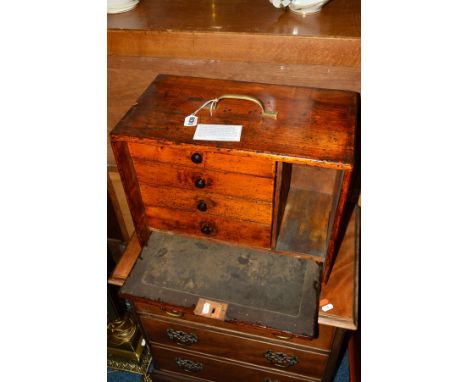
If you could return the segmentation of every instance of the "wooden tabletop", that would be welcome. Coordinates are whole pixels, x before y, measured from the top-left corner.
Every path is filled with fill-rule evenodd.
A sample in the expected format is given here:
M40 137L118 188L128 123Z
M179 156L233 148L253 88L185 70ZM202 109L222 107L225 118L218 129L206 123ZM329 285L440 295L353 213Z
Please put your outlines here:
M181 0L161 1L141 0L138 6L132 11L108 16L108 55L187 58L263 62L277 62L293 64L307 64L336 65L356 68L360 68L360 0L332 0L324 6L321 12L303 17L284 9L277 9L266 0Z
M169 31L227 32L303 36L355 38L360 38L360 0L333 0L323 7L321 12L304 17L285 10L273 7L268 0L201 0L195 1L179 0L163 1L140 0L139 4L134 10L120 14L108 15L108 29Z

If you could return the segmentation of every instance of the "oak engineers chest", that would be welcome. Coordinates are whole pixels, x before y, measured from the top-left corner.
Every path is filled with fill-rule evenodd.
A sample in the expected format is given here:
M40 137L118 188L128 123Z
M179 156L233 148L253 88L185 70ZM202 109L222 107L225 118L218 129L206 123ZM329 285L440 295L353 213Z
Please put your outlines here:
M147 268L153 266L158 253L171 247L176 264L184 246L188 248L206 245L199 256L220 256L231 251L247 251L246 258L251 259L266 253L290 262L282 267L313 267L319 265L314 277L319 282L322 264L324 283L328 279L338 248L343 212L348 195L354 167L357 93L176 76L159 75L111 133L112 145L140 244L144 246L150 241L144 263L136 265L134 273L146 279L146 284L158 291L153 297L131 292L146 290L126 286L126 297L134 299L145 333L151 333L159 317L150 322L139 304L146 303L145 297L157 301L166 315L182 317L175 299L165 301L161 291L173 288L184 289L180 284L172 284L159 273L153 286L148 283ZM249 322L248 311L263 326L279 329L285 337L305 333L295 331L296 323L283 324L277 323L287 316L316 321L317 285L313 300L310 292L298 285L299 304L312 299L315 311L307 311L308 317L298 311L282 312L267 301L264 310L272 312L279 310L278 316L258 315L248 307L247 298L233 301L232 307L239 305L239 315L231 314L240 322ZM243 125L240 142L197 141L193 139L195 127L184 127L183 120L206 101L215 97L220 101L215 110L202 109L198 114L199 123ZM257 355L279 368L295 366L295 372L306 380L321 375L319 371L307 374L307 368L324 368L319 351L314 353L312 362L304 362L310 355L293 356L270 349ZM176 356L174 361L184 372L201 372L193 354L191 360ZM172 357L173 347L166 348L161 336L157 335L155 358L164 364L164 357ZM165 338L183 337L177 344L184 346L191 333L175 330L173 321L171 328L166 329ZM245 288L257 288L266 277L257 275ZM226 347L223 338L217 338L211 346ZM165 242L169 245L154 252L158 242ZM281 287L296 290L283 279ZM245 338L251 351L255 347L250 338ZM281 380L296 380L289 375L283 374ZM221 266L227 262L221 261L218 271L230 273ZM271 282L263 288L273 290ZM223 97L225 93L240 95ZM260 362L248 358L254 365Z

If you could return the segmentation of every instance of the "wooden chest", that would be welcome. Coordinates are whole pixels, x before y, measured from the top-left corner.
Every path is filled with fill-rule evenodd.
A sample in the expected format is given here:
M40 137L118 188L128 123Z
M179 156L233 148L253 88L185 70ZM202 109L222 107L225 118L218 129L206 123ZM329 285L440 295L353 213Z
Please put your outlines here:
M191 235L248 246L271 249L277 252L306 257L325 263L324 280L328 279L336 252L343 211L348 194L353 170L357 105L357 93L186 77L159 75L111 133L111 142L124 186L140 243L145 245L151 230L156 229ZM195 127L184 127L184 119L207 101L215 98L223 100L212 114L204 108L198 113L199 123L243 125L240 142L222 142L193 140ZM225 93L237 94L250 99L221 98ZM276 118L267 118L269 110L277 113ZM247 102L253 98L258 102Z
M259 381L316 381L330 375L330 353L340 334L334 329L322 325L317 328L317 310L320 281L327 282L339 245L343 216L354 168L355 131L358 99L356 93L208 79L159 75L111 133L111 141L140 244L147 247L122 290L123 295L131 300L151 346L158 368L158 380ZM210 99L215 99L216 109L201 108L197 115L199 124L242 125L240 142L201 141L192 139L196 128L184 126L184 120ZM226 322L193 315L195 301L202 296L230 303ZM253 259L262 271L243 265ZM200 269L211 261L213 269ZM169 257L173 263L164 263Z

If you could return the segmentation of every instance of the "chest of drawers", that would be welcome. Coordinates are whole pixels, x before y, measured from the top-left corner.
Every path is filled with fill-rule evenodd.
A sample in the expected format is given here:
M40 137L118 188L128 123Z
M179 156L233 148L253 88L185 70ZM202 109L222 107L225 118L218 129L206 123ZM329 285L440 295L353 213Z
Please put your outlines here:
M266 329L247 327L243 328L238 325L224 322L205 321L200 317L182 313L177 318L168 316L166 311L151 303L135 301L134 306L151 346L157 367L156 380L181 381L184 377L188 380L231 381L280 381L284 382L295 381L321 381L326 374L333 345L340 337L339 330L328 326L320 326L316 339L308 339L292 336Z
M317 381L329 374L331 349L341 338L339 331L325 326L316 327L319 284L328 280L343 232L343 215L354 170L355 134L358 99L356 93L219 80L159 75L111 133L111 142L140 244L155 249L148 260L150 250L136 266L123 289L123 295L132 301L156 359L158 380L257 381ZM199 123L243 125L240 142L199 141L193 139L195 127L184 127L184 119L206 101L216 97L218 106L212 114L204 108L198 113ZM199 296L229 303L227 322L198 317L192 312ZM171 255L178 256L178 261L164 263Z

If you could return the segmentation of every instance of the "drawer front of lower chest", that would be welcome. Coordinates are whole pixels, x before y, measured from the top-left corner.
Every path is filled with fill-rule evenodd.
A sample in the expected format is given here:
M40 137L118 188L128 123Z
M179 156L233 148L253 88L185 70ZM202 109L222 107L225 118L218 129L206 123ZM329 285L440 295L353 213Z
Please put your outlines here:
M247 326L241 326L235 323L211 319L191 314L178 313L174 313L171 310L149 302L137 301L132 301L134 308L141 319L152 319L155 321L165 322L169 325L177 325L202 329L206 329L207 326L214 327L221 331L225 331L229 333L235 332L236 333L241 332L267 342L272 340L276 341L287 346L317 350L322 353L330 353L334 337L334 328L330 326L318 325L318 337L313 339L302 337L298 337L292 336L287 333L261 327ZM160 338L153 330L153 326L150 325L144 329L151 338ZM190 329L182 329L180 330L190 331ZM175 314L177 318L173 318Z
M319 378L323 375L328 359L328 355L270 343L257 339L253 339L233 334L222 333L210 330L190 327L178 324L170 323L140 316L141 321L149 340L154 343L158 343L167 346L176 346L183 350L189 350L249 363L276 370L281 369L289 372L311 376Z
M156 368L163 371L167 371L211 381L222 382L252 382L256 381L261 382L284 382L319 381L320 379L311 377L288 375L281 371L271 371L267 369L248 364L241 364L231 360L224 360L198 353L186 352L175 348L171 348L160 345L152 345L151 349Z

